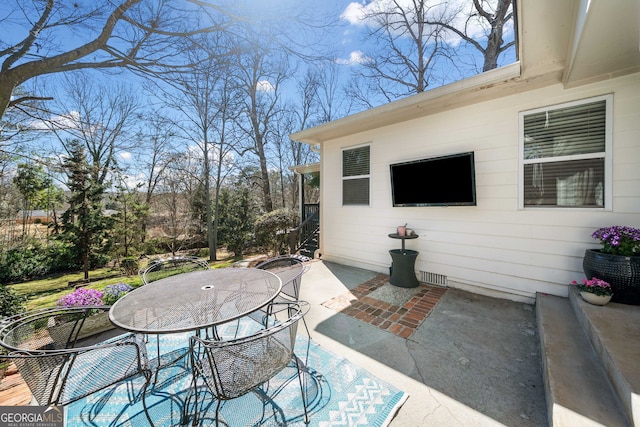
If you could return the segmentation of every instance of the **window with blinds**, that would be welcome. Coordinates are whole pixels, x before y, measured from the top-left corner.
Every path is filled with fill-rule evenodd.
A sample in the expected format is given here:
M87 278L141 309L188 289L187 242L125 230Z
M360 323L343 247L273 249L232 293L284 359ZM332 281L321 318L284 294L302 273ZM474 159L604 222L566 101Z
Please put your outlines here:
M528 112L520 113L520 121L522 132L522 164L523 206L598 208L605 208L605 167L609 137L609 127L607 121L610 116L611 96L597 98Z
M342 191L343 199L343 205L369 205L370 163L370 146L363 146L355 148L346 149L342 151L343 161L342 167L343 187Z

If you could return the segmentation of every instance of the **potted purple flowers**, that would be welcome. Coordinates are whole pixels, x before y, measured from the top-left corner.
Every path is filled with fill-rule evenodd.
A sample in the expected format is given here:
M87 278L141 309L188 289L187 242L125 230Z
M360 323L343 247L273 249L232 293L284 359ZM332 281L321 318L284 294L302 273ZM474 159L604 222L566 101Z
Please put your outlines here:
M102 300L105 305L112 305L121 297L133 289L132 287L125 283L121 282L115 284L107 285L104 289Z
M586 277L596 277L610 284L614 295L611 301L628 304L640 305L640 229L624 226L612 226L598 229L592 234L593 238L600 241L601 249L586 249L583 261L583 269Z
M111 305L121 297L132 289L130 286L124 283L116 283L105 287L104 292L95 289L83 288L78 288L73 292L62 297L55 304L60 307L85 307L106 306ZM103 310L93 309L93 314L86 318L78 335L78 339L89 337L108 330L114 329L114 325L109 320L107 307Z
M640 256L640 229L623 226L602 227L594 232L593 231L592 237L599 240L602 247L601 252L615 255L628 256Z
M95 306L99 306L104 305L102 300L103 294L101 291L93 289L83 288L78 288L73 292L62 297L56 302L56 306L63 307L72 307Z

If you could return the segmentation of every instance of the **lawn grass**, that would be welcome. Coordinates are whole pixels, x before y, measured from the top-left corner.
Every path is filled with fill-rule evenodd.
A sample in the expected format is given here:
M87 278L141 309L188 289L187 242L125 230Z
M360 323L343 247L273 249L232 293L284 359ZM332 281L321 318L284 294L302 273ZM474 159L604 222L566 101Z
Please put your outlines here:
M75 272L71 273L9 285L18 295L26 296L27 300L26 306L27 310L54 307L57 300L64 296L73 292L76 288L68 283L80 280L84 278L83 272ZM91 270L89 274L90 279L98 277L111 276L111 277L91 282L86 288L93 289L102 290L108 285L122 282L134 288L141 286L141 280L137 275L129 276L125 275L120 269L104 267L99 269ZM240 259L239 257L227 257L211 263L212 268L221 268L229 266Z
M84 275L81 271L72 273L10 285L15 290L18 295L26 296L27 300L26 308L29 310L42 308L53 307L58 299L67 294L71 293L76 289L75 286L70 286L69 283L83 279ZM127 276L118 269L103 268L90 271L89 278L107 275L113 276L114 272L120 275L101 280L93 281L85 288L103 290L107 285L122 282L134 287L140 286L141 282L137 275L133 276Z

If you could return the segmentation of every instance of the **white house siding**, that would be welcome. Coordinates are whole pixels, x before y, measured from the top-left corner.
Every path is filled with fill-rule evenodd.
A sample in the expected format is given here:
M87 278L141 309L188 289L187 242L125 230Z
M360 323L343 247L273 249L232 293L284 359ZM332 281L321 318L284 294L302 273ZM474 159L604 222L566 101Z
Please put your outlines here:
M466 288L481 293L531 302L537 292L566 296L569 282L582 279L582 258L586 248L598 248L598 242L589 237L596 228L617 224L640 227L640 73L567 90L557 85L485 102L333 140L322 142L321 254L323 259L388 273L391 261L388 250L400 247L400 241L388 238L397 225L407 224L421 237L406 242L406 248L417 250L416 270L444 275L448 278L448 286ZM518 112L610 93L613 94L613 210L548 208L518 209L519 134ZM396 162L468 151L475 151L477 207L392 207L389 165ZM341 206L341 149L365 143L371 144L371 206Z

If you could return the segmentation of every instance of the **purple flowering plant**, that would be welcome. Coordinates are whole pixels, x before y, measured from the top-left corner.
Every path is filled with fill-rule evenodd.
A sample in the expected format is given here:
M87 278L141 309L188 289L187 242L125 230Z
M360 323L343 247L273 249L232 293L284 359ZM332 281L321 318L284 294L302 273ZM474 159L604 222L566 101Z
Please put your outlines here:
M577 283L574 279L570 284L575 285L580 292L588 292L600 296L609 296L613 295L611 287L609 283L603 280L593 277L591 280L583 279L581 284Z
M133 289L132 287L125 283L121 282L109 285L104 288L104 292L102 298L105 305L111 305L115 303L118 299Z
M601 252L617 255L628 256L640 256L640 230L635 228L623 226L602 227L594 232L593 231L592 238L600 240L602 247Z
M62 297L56 302L56 306L65 307L101 306L104 305L102 300L103 294L101 291L93 289L79 288L73 292Z

